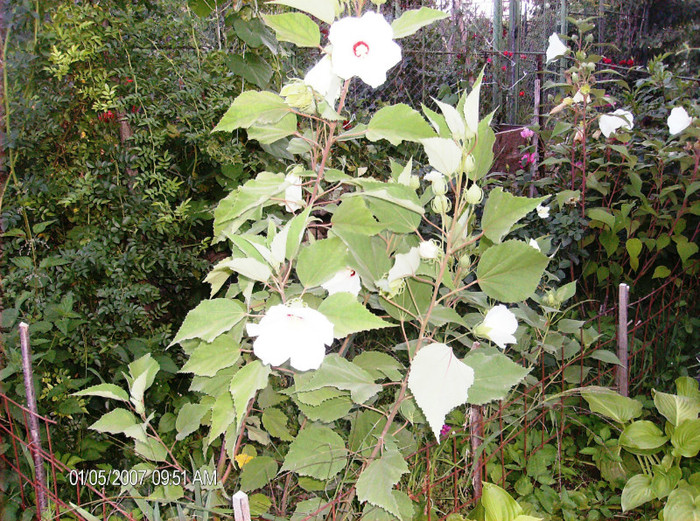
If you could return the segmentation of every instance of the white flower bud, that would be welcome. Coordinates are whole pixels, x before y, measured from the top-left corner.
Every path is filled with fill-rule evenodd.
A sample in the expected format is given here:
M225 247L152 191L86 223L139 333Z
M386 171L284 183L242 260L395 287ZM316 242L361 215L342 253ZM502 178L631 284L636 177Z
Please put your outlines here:
M467 191L466 194L466 199L467 203L474 205L478 204L482 201L483 197L483 192L481 188L474 182Z
M464 171L468 174L473 173L476 167L474 156L470 154L465 158L464 165Z
M438 195L431 201L431 206L434 212L443 215L447 213L451 208L451 203L449 199L444 195Z

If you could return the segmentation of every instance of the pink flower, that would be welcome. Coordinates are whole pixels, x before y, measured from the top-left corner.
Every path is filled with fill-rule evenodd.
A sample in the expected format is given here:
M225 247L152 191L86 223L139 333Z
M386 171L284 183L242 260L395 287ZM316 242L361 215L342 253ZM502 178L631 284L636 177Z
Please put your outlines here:
M449 425L445 424L444 424L441 429L440 432L440 438L448 436L451 431L451 427Z
M535 132L525 126L520 132L520 136L525 139L529 139L533 137Z

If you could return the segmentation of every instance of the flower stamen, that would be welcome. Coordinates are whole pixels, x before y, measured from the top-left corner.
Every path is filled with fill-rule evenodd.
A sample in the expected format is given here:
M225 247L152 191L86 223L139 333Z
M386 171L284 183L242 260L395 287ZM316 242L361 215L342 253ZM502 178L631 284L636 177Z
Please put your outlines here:
M360 40L353 45L353 52L356 57L361 57L366 56L369 52L369 47L367 43L363 41Z

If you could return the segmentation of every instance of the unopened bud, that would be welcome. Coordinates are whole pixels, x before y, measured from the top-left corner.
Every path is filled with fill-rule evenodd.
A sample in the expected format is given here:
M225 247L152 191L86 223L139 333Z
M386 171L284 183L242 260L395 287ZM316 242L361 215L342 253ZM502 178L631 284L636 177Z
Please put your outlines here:
M432 189L433 193L437 196L444 196L447 192L447 185L445 179L442 177L432 181Z
M449 211L451 207L451 203L449 199L444 195L436 195L436 197L432 200L431 205L433 211L439 214L444 215Z
M463 268L469 268L471 265L471 258L469 255L465 254L460 257L458 263L459 261L459 266Z
M585 40L588 43L592 43L594 40L594 35L591 33L590 33L586 35Z
M483 192L481 188L474 182L467 191L466 195L466 199L467 203L474 205L479 204L483 197Z
M474 156L472 154L468 154L464 161L464 172L468 174L473 173L476 167Z

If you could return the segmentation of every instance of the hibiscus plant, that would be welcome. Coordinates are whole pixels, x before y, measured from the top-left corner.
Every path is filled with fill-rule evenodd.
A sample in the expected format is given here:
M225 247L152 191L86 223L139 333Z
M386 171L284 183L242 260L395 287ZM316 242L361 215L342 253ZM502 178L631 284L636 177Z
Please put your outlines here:
M263 16L280 41L321 50L322 57L303 79L289 81L279 92L249 90L239 95L213 131L230 133L245 128L247 135L290 161L286 171L260 172L221 201L215 211L214 239L227 242L232 254L215 265L207 277L212 295L189 313L172 343L181 345L188 359L181 372L193 374L191 388L200 399L181 408L175 423L180 441L203 427L205 448L215 447L220 481L241 470L240 487L247 491L262 489L280 474L285 485L278 512L287 512L290 486L304 488L306 500L293 504L300 519L334 508L349 515L362 510L366 519L412 519L413 501L395 486L409 470L405 458L415 450L417 437L427 427L438 442L447 414L464 404L481 405L504 398L530 371L506 355L508 346L518 343L518 303L535 297L549 260L536 244L508 238L509 232L531 211L547 218L546 198L516 197L495 186L485 198L482 186L493 161L492 114L479 118L481 75L455 106L436 101L437 112L423 105L423 115L406 104L384 106L366 122L344 128L344 109L350 83L355 77L373 87L381 85L402 56L398 41L448 14L428 8L407 11L390 23L362 0L279 0L296 11ZM364 141L415 142L426 152L429 174L419 177L420 165L411 159L405 165L392 160L386 171L343 172L336 145L347 141L361 146ZM354 349L353 341L357 333L386 328L396 332L396 346ZM549 294L548 309L552 310L573 294L573 284ZM246 439L275 449L263 457L246 451ZM327 45L321 48L321 30L311 16L330 25ZM142 410L143 388L134 403ZM144 386L135 372L132 386ZM130 424L130 432L145 433Z

